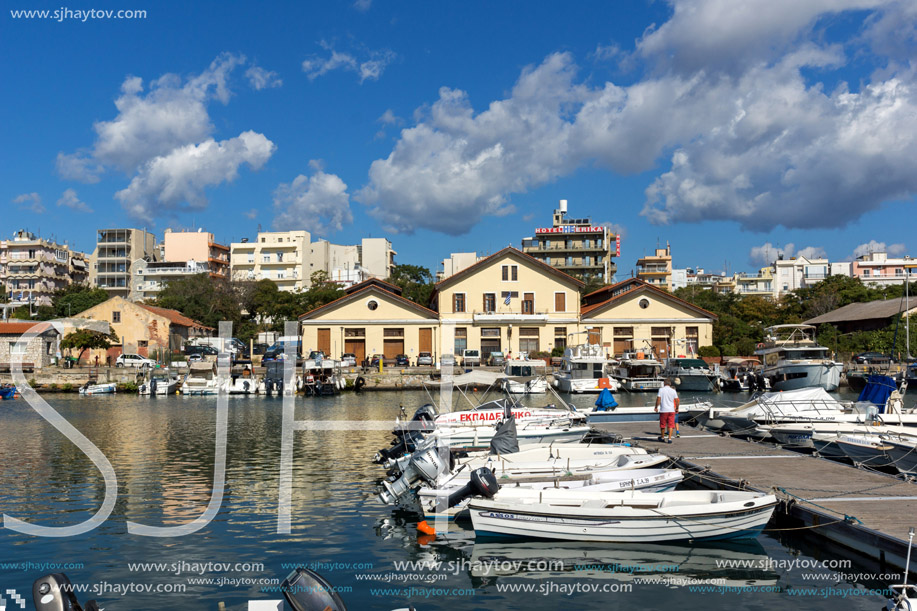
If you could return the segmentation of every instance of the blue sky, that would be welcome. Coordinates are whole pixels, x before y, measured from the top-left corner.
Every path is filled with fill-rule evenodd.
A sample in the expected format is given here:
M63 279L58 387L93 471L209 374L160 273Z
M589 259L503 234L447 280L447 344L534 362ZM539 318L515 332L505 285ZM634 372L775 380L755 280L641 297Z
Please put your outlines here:
M225 243L269 229L304 229L337 243L357 243L362 236L389 237L399 254L396 261L436 268L451 251L495 252L547 225L559 199L567 199L572 216L588 216L623 233L619 278L627 276L638 257L670 241L676 267L753 271L777 254L821 254L842 261L871 248L914 255L914 198L917 191L917 83L915 64L917 9L912 2L762 0L691 2L384 2L377 0L332 3L102 2L71 4L10 0L7 9L147 10L144 19L28 19L4 13L3 66L1 200L5 207L4 238L21 226L90 251L98 227L203 227Z

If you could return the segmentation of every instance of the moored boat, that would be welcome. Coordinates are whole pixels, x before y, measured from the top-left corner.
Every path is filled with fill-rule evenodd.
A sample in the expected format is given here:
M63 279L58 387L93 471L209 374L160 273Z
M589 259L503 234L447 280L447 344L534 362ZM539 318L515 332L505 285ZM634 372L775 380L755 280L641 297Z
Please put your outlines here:
M107 394L115 394L117 387L116 383L92 384L88 382L79 388L79 394L88 396L92 395Z
M776 325L766 329L767 335L765 340L754 353L763 359L762 373L768 380L773 391L793 390L810 387L821 387L828 391L838 390L842 365L828 358L828 348L818 345L815 338L816 329L813 325Z
M599 393L602 389L607 388L612 391L618 390L620 386L618 381L608 376L606 369L608 362L600 345L596 344L585 344L572 347L568 347L565 351L560 370L554 373L554 385L559 391L567 393Z

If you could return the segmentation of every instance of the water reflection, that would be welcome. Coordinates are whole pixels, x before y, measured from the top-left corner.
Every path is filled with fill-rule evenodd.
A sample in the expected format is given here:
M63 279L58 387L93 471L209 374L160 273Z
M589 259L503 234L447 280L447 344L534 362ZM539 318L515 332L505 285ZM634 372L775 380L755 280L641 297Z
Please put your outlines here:
M106 454L118 477L118 501L110 519L96 530L77 537L56 539L29 537L0 528L0 562L84 563L84 567L66 570L74 583L97 585L101 583L176 584L186 587L185 593L134 593L129 599L113 593L96 596L109 609L215 609L218 601L240 610L249 598L265 598L258 580L285 577L292 564L361 562L371 570L338 569L324 574L334 585L353 588L344 598L351 609L389 609L406 606L409 596L373 594L372 588L394 586L475 588L474 596L410 600L420 609L524 609L557 608L565 597L499 593L496 585L547 579L604 581L634 578L614 572L576 569L576 565L677 564L679 575L708 575L745 583L767 583L781 576L758 570L733 573L716 569L716 559L790 556L786 547L768 537L747 548L695 548L674 546L641 546L633 548L531 543L475 544L472 532L453 529L432 541L417 539L414 517L393 512L375 499L375 482L384 474L370 459L390 438L387 430L326 430L297 432L294 437L294 481L292 495L292 535L276 534L282 400L237 397L230 400L226 491L222 507L212 523L196 534L169 540L128 535L125 521L165 527L191 521L206 509L213 478L215 399L210 397L171 397L152 399L124 395L88 397L49 396L49 402ZM105 484L93 465L76 447L34 413L23 401L4 402L0 432L0 512L48 526L63 526L84 521L102 502ZM297 400L296 419L394 421L402 402L409 412L429 399L423 392L391 392ZM684 592L676 598L666 586L643 585L627 601L626 607L733 608L735 601ZM445 579L422 574L417 581L392 582L397 562L429 559L466 564L463 570L445 572ZM211 571L193 576L172 567L181 563L256 563L264 566L242 571ZM36 572L0 568L0 587L29 593ZM475 561L523 562L525 567L508 572L475 570ZM744 607L788 603L776 593L741 599ZM577 603L589 609L609 604L607 594L577 596ZM232 585L190 584L189 577L249 579ZM846 608L876 607L877 598L845 601ZM562 562L545 572L529 562L554 558ZM826 602L794 601L799 608L829 609ZM621 404L642 404L648 397L621 395ZM165 565L139 570L131 564L156 562ZM589 406L595 397L576 397L576 405Z

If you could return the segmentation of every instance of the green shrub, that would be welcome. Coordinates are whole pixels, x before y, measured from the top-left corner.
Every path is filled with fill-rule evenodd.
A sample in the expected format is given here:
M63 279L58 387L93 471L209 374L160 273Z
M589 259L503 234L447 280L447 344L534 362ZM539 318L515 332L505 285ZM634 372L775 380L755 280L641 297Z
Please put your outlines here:
M554 357L563 357L564 353L564 348L560 347L554 347L551 352L551 356Z
M73 390L73 385L70 383L65 383L62 387L62 388L65 392L69 392Z
M138 392L139 388L137 384L132 382L126 382L122 383L117 383L117 392Z
M720 351L716 346L709 345L711 346L703 346L699 347L698 352L699 357L717 357L721 356Z
M48 385L49 390L56 391L58 390L58 384L56 383L52 383Z

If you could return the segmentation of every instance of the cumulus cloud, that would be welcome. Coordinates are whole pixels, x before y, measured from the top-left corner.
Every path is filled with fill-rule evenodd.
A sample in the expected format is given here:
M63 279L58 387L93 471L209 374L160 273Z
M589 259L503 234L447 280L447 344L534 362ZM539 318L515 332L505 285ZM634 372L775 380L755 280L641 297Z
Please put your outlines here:
M277 215L272 223L275 230L305 229L313 233L321 235L334 231L340 231L345 224L353 223L346 184L335 174L329 174L313 166L314 173L310 176L298 175L290 184L280 184L274 192L274 205Z
M804 257L808 259L814 259L827 258L826 251L821 247L808 246L797 250L795 244L789 243L782 247L774 245L766 241L763 245L752 247L749 253L749 261L752 265L761 266L765 266L773 264L777 259L789 259L793 257Z
M88 213L92 213L93 209L84 202L79 199L75 190L71 188L67 188L55 204L59 207L65 207L78 212Z
M15 204L19 205L19 209L27 210L37 214L42 214L46 210L38 193L34 192L21 194L12 200Z
M253 220L257 217L258 211L255 207L242 214L247 218L251 220Z
M627 232L626 227L620 224L608 222L604 222L599 225L606 228L614 235L619 236L623 239L627 236Z
M276 88L282 86L282 81L276 72L266 70L258 66L252 66L245 71L245 75L249 80L250 85L256 90L260 90L268 88Z
M309 80L313 80L330 72L339 69L355 72L359 75L361 84L367 80L378 80L386 68L395 59L396 55L388 49L378 50L362 50L351 52L336 51L331 44L322 41L318 44L330 54L326 56L314 54L302 62L302 68Z
M905 244L899 243L889 245L884 242L879 242L871 239L869 242L858 245L854 250L849 260L856 259L864 255L883 252L892 257L899 257L907 253L907 249Z
M209 139L197 145L191 144L176 148L165 155L156 157L147 163L132 180L128 187L117 192L115 196L132 218L143 221L151 221L153 217L178 210L202 210L208 205L203 188L235 180L241 165L246 164L254 170L260 169L272 155L276 147L271 141L261 134L247 130L237 137L219 142Z
M355 9L361 12L365 12L369 10L372 4L372 0L356 0L353 5Z
M871 8L873 0L816 0L804 3L786 0L739 3L723 0L700 3L672 0L672 18L647 32L638 42L632 58L643 63L645 77L625 87L611 82L594 85L575 79L576 68L569 54L551 54L538 68L525 68L509 95L476 112L464 91L441 87L437 101L415 112L415 125L402 131L389 156L371 163L368 184L356 195L388 229L406 232L422 227L455 235L466 232L484 216L501 213L511 197L593 165L623 174L643 173L664 164L663 173L648 186L642 214L654 224L731 220L748 229L840 227L892 199L905 199L917 192L917 78L908 63L909 55L885 58L889 67L852 89L844 82L827 88L818 76L837 84L837 70L846 66L849 47L863 44L894 27L902 43L888 48L906 55L911 32L884 15L910 15L907 5L894 2L868 12L864 33L837 44L826 44L819 33L823 23L842 11Z
M57 160L57 170L63 178L95 183L105 167L113 167L129 174L152 158L166 154L178 147L201 141L211 135L213 128L207 109L208 102L214 99L226 104L231 96L228 81L233 70L245 61L244 56L222 53L202 73L183 79L175 74L166 74L151 82L145 87L142 78L129 75L121 85L121 92L114 102L119 114L111 121L97 121L94 126L97 137L91 150L71 154L59 153Z

